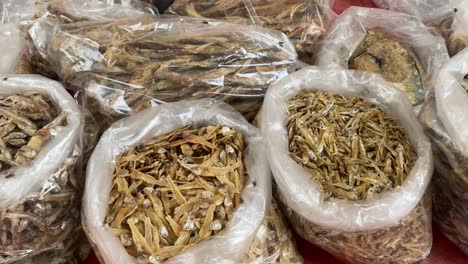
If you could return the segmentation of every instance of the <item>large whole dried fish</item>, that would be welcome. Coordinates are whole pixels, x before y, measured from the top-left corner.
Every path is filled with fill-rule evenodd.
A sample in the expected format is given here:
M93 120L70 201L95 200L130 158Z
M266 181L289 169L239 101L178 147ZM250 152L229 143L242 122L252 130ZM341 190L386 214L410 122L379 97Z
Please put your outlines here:
M117 158L106 221L113 232L120 237L129 254L137 258L137 263L156 263L172 257L195 244L222 232L232 215L233 211L241 202L240 196L247 178L244 166L244 141L241 133L226 126L208 126L197 129L187 126L157 137L143 144L128 150Z
M324 24L325 19L322 8L315 0L290 0L286 1L270 0L197 0L176 0L170 7L169 12L179 15L187 16L225 19L234 23L247 24L252 24L277 30L283 32L294 42L299 55L300 59L307 63L311 62L315 41L325 33Z
M353 69L364 70L379 73L382 77L407 94L410 100L413 105L419 105L424 99L425 94L423 85L424 79L424 70L417 56L408 48L396 41L384 36L383 34L370 29L363 40L353 53L349 61L349 68Z
M261 105L266 89L274 82L287 74L288 68L293 65L296 56L285 35L273 31L258 32L250 28L211 20L189 19L181 21L177 19L139 20L135 21L129 20L100 21L62 25L60 30L51 36L48 54L51 61L62 77L76 87L86 87L87 102L90 109L96 110L108 120L112 120L121 116L136 112L162 102L171 102L183 99L214 98L222 100L230 104L249 119L254 117Z
M406 137L404 132L390 116L378 107L360 98L346 98L339 95L317 91L300 93L288 101L290 116L288 121L289 145L290 156L308 171L313 179L323 190L326 199L335 198L350 200L360 200L372 197L375 194L392 189L402 184L413 165L416 159L416 153Z

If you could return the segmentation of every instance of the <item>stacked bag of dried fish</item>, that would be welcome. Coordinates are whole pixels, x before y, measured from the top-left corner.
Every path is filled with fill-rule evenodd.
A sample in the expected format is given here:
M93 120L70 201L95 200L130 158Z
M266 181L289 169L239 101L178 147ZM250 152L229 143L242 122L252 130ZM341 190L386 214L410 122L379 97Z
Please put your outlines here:
M229 106L211 99L185 101L159 105L118 121L103 134L88 164L86 188L84 198L85 229L102 263L179 263L255 263L269 260L281 263L300 263L301 259L295 251L281 218L274 209L269 213L271 186L270 176L259 131Z
M428 256L432 244L430 195L425 193L433 171L431 146L408 101L403 93L375 74L341 69L321 69L310 67L283 78L267 92L261 114L260 121L267 148L267 154L277 187L275 192L296 233L348 263L413 263Z
M442 228L442 232L453 241L468 255L468 152L468 81L466 77L468 73L468 48L452 58L441 70L436 81L434 93L429 97L420 114L420 119L425 127L426 133L432 141L435 161L435 174L433 178L433 189L434 217L436 222Z
M37 24L35 30L44 34L37 34L37 40L46 35L42 43L47 43L42 51L62 79L73 87L85 87L86 104L89 109L97 110L96 115L104 122L110 123L121 117L164 102L170 102L188 99L214 98L227 102L249 119L253 119L261 105L266 91L270 85L287 74L289 68L295 63L297 55L292 44L284 34L270 30L238 25L212 20L193 18L163 18L155 20L152 17L96 20L96 21L58 25L52 30L49 26L49 19Z
M466 47L468 47L468 29L466 26L468 23L468 2L464 0L384 0L373 0L379 7L415 15L425 23L438 28L446 39L449 52L450 52L451 57Z
M325 38L321 49L317 57L317 64L323 66L329 66L362 70L378 73L385 79L406 93L417 111L420 107L426 93L432 86L432 79L437 71L448 58L444 40L421 22L415 17L406 14L370 8L350 7L338 17Z
M280 31L286 34L294 43L301 60L310 64L315 48L315 43L325 32L326 25L331 17L330 6L333 1L323 0L292 0L286 1L266 0L175 0L169 9L168 13L186 16L213 18L227 20L234 23L260 26Z
M0 79L0 229L0 263L80 263L82 257L86 257L88 247L80 242L84 237L81 227L80 215L81 201L84 179L81 171L80 158L82 154L80 142L82 130L82 118L79 107L74 100L59 83L35 75L2 75Z

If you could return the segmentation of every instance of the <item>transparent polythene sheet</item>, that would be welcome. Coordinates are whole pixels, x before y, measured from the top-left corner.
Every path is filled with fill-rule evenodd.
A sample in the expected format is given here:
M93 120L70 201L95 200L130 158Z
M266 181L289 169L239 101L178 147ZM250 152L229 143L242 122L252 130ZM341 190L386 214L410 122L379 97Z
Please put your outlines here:
M127 150L159 135L165 134L183 126L190 125L194 126L223 124L239 130L243 135L247 144L245 161L249 179L242 193L243 202L236 210L222 234L200 243L181 253L177 256L164 263L236 263L242 260L251 244L257 229L265 216L270 202L271 192L271 180L261 138L258 129L249 124L241 115L226 104L213 100L205 99L204 100L188 101L159 105L118 121L103 134L88 163L86 184L83 207L85 231L105 263L135 263L134 258L128 254L119 239L104 224L112 182L116 157ZM256 180L256 187L252 184Z
M0 0L0 23L19 23L32 17L34 13L34 3L38 0Z
M81 115L79 107L73 98L68 93L61 84L38 75L0 75L0 96L6 96L31 92L36 92L49 97L63 112L67 113L67 126L56 136L47 143L29 165L15 168L7 172L14 175L8 178L0 177L0 209L19 202L26 197L30 192L39 190L47 179L56 172L66 159L72 152L80 134L81 120Z
M435 84L435 97L437 108L437 114L444 126L463 155L468 157L468 95L461 83L466 75L468 74L468 48L465 49L449 60L440 71Z
M423 65L428 82L423 83L426 92L430 90L431 80L435 75L443 64L449 58L444 39L440 36L431 28L427 27L415 17L406 14L390 11L372 8L354 7L350 7L338 17L323 41L322 47L316 58L316 65L348 68L348 62L354 51L359 45L364 38L368 29L374 29L387 35L393 39L412 49Z
M433 170L433 163L430 143L424 134L407 98L401 92L377 75L365 72L340 69L320 69L316 67L308 67L282 79L267 92L261 112L261 127L267 147L267 154L275 180L287 206L311 222L320 226L349 232L371 230L398 224L400 220L410 213L421 199L430 181ZM314 183L309 173L289 156L286 123L289 116L285 103L293 96L302 90L319 91L325 91L344 95L349 97L356 96L363 98L375 104L394 118L404 130L417 153L417 159L405 181L402 185L391 190L380 194L373 198L354 202L335 199L325 201L322 193L318 186Z
M14 73L15 68L19 62L21 58L27 50L27 44L26 35L22 32L17 24L0 24L0 49L2 53L0 56L1 60L0 67L0 74L9 74Z

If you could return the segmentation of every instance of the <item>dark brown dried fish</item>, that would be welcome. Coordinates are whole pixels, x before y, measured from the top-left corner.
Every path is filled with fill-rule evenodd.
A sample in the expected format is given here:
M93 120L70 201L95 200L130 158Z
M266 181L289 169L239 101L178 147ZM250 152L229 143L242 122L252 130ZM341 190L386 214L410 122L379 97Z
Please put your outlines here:
M314 44L325 32L324 22L325 18L322 8L315 0L290 0L286 1L270 0L184 0L175 0L169 9L169 13L185 16L202 17L220 19L224 19L234 23L245 24L252 24L280 31L286 34L295 44L300 59L309 64L314 52Z
M187 126L157 137L139 146L132 148L117 158L106 221L113 232L120 237L129 254L137 258L137 263L154 263L168 259L197 243L222 232L232 215L233 210L241 203L240 196L247 178L244 165L244 141L240 132L225 126L208 126L197 129Z
M288 101L290 117L287 124L289 136L289 146L290 156L308 171L313 179L323 190L326 199L334 198L350 200L360 200L370 198L375 194L390 190L402 184L413 165L416 159L416 154L402 129L389 115L376 106L360 98L346 98L339 95L318 91L309 91L300 93Z
M349 60L349 68L374 72L381 74L383 78L390 82L399 89L406 93L413 105L419 105L424 99L425 91L423 86L425 72L417 56L408 48L376 31L369 30L364 39L356 49Z

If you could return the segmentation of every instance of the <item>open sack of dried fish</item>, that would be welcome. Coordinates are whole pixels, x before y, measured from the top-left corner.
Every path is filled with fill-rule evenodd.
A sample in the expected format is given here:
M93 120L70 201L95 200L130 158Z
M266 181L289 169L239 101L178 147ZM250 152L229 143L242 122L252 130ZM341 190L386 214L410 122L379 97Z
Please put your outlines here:
M284 34L270 30L238 25L212 20L193 18L180 19L176 18L152 19L128 19L118 20L105 20L56 26L53 30L45 26L42 31L48 34L46 51L47 57L62 78L75 87L86 87L87 107L101 116L100 120L108 122L163 102L171 102L187 99L216 98L228 103L250 120L255 116L262 103L264 94L270 85L287 74L288 69L294 64L297 56L291 43Z
M267 0L224 0L220 1L216 0L175 0L169 9L168 13L184 16L202 17L227 20L234 23L260 26L280 31L286 34L294 43L300 59L306 63L310 63L318 39L323 36L327 24L331 16L331 7L332 1L324 0L291 0L287 1Z
M104 133L88 163L84 202L85 230L103 263L192 263L239 263L249 256L249 249L265 216L270 202L271 182L262 142L257 129L251 125L238 113L226 104L210 99L186 101L159 105L118 121Z
M267 92L262 109L260 120L267 148L267 153L277 187L275 194L279 199L295 231L303 238L323 248L348 263L413 263L427 256L432 244L430 194L425 195L433 170L433 163L430 143L403 93L375 74L341 69L307 67L282 79Z
M429 98L421 111L420 118L431 141L434 153L435 165L435 174L433 178L433 188L434 218L441 228L443 233L458 245L468 256L468 135L468 81L465 76L468 72L468 48L452 58L441 70L436 81L435 91Z
M368 71L377 73L398 88L406 93L416 110L418 110L424 99L425 93L430 89L434 75L448 58L447 52L444 40L421 22L415 17L406 14L370 8L351 7L341 14L337 19L324 40L316 61L318 65L346 68Z
M2 75L0 79L0 249L0 263L79 263L79 254L87 255L86 244L81 244L80 238L85 238L81 229L80 212L83 181L80 165L81 148L80 142L82 122L79 106L60 84L40 76L30 75Z

